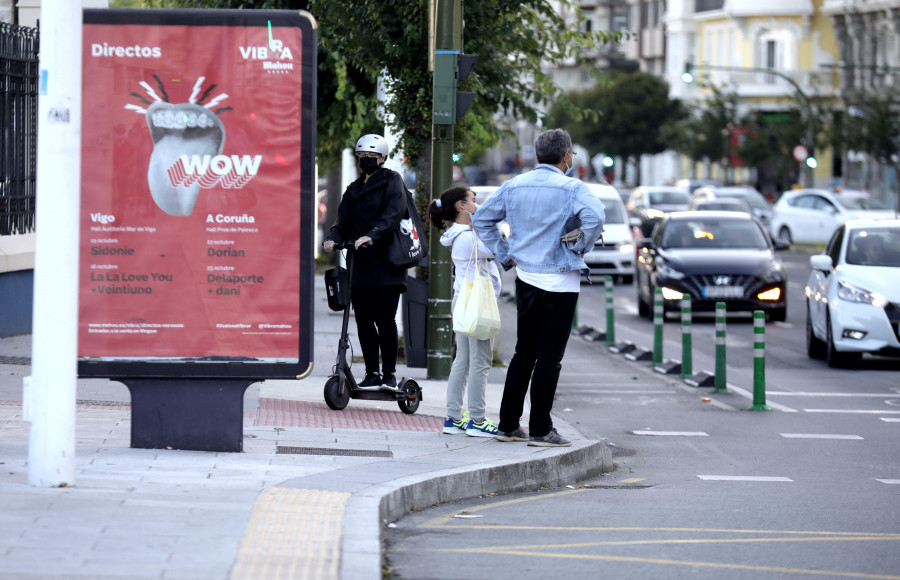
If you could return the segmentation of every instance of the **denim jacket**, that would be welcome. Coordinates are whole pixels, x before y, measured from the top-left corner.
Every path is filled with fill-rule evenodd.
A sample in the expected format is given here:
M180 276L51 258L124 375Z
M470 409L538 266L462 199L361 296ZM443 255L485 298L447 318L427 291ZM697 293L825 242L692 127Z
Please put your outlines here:
M581 180L565 176L557 167L541 163L533 170L515 177L503 184L473 215L473 226L479 238L493 253L497 261L508 271L514 264L526 272L539 273L562 273L579 270L589 277L589 272L582 255L592 247L601 234L605 218L604 205ZM564 234L577 227L581 228L584 235L577 243L565 243L560 240ZM508 223L510 232L508 241L503 238L496 226L505 219Z

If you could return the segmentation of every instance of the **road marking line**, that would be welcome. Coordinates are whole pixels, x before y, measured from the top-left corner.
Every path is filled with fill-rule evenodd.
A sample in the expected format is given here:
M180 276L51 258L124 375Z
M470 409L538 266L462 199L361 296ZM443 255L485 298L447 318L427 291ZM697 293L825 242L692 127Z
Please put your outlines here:
M485 548L451 549L444 549L440 551L489 554L512 555L580 560L591 560L670 565L770 572L824 576L863 578L886 580L900 580L900 576L862 573L768 566L755 566L751 565L696 561L616 556L585 554L571 554L536 551L527 551L515 549L500 549L487 547Z
M900 422L900 418L895 418L881 417L880 419L885 422Z
M803 409L804 412L813 413L834 413L857 414L900 414L900 411L892 410L856 410L834 409Z
M500 501L482 505L476 507L477 511L482 511L498 507L530 501L541 500L569 494L587 491L597 491L592 488L579 488L575 489L539 495ZM456 527L448 525L452 522L454 513L436 517L426 522L419 527L425 528L442 527Z
M697 475L698 478L702 480L713 481L738 481L761 482L794 482L790 478L775 476L732 476L710 475Z
M629 478L622 480L618 481L619 484L630 484L639 482L645 480L645 478Z
M892 485L896 484L900 484L900 479L882 479L876 478L876 481L882 482L883 483Z
M709 437L708 433L702 432L674 431L653 431L640 430L629 432L635 435L658 436L672 436L695 437Z
M731 391L751 400L755 399L754 398L752 393L744 389L728 383L727 388ZM772 408L778 410L785 412L797 412L797 410L771 401L767 401L767 405Z
M792 433L781 433L780 435L785 438L802 439L827 439L850 440L863 440L863 437L856 435L825 434L814 434Z
M882 398L886 397L890 398L894 398L898 397L898 393L839 393L817 392L798 392L776 391L767 391L766 395L777 396L792 396L815 397L865 397Z

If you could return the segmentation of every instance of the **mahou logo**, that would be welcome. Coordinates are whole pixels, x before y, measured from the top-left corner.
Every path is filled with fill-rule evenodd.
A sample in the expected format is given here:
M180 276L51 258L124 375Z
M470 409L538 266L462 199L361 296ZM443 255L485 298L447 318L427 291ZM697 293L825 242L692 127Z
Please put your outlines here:
M262 155L223 155L226 129L218 115L232 109L228 106L219 106L229 96L223 92L210 99L214 84L203 90L205 77L200 77L195 84L187 103L174 104L169 102L169 97L159 77L155 75L156 87L141 81L145 96L132 92L147 108L132 104L125 105L126 109L145 115L154 147L148 167L147 179L151 195L158 207L171 216L191 216L201 188L241 189L257 175L262 161Z

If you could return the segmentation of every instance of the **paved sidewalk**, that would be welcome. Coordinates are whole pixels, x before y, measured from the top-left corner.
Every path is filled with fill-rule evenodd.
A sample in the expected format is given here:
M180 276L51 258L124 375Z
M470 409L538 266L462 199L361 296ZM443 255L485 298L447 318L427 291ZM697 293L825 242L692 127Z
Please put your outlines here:
M611 454L605 443L586 440L556 414L554 421L560 433L574 441L570 448L537 448L518 443L439 433L445 408L445 382L425 380L426 369L398 368L398 375L415 378L423 387L423 401L416 415L403 415L395 403L352 400L344 411L330 411L322 400L322 389L334 362L341 318L327 309L320 276L316 281L315 369L304 381L269 381L251 386L245 396L244 453L130 449L130 396L123 384L106 380L78 380L76 479L72 487L45 489L27 486L29 424L22 421L21 379L30 373L31 335L0 339L0 547L0 579L124 578L233 579L310 578L356 580L381 578L381 532L385 524L416 508L488 494L570 484L613 469ZM497 419L504 370L494 368L488 390L488 416ZM513 306L500 306L506 320L515 320Z

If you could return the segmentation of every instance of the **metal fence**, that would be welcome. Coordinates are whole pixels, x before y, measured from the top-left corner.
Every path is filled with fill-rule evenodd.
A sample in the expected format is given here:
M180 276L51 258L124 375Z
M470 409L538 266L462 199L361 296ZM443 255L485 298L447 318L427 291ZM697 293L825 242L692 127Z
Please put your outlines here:
M0 23L0 109L2 120L2 133L0 137L0 236L30 232L35 231L35 210L39 63L38 65L39 36L38 29Z

